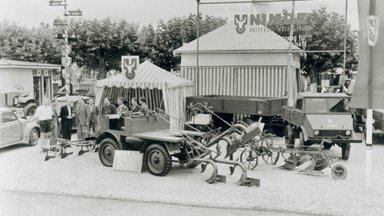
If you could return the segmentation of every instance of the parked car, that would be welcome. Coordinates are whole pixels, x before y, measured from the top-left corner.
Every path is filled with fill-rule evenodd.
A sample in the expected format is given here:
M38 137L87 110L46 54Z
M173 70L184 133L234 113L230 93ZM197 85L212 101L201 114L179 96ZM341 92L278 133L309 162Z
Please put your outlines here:
M38 124L34 121L23 118L18 117L11 109L4 107L0 107L0 148L18 144L22 144L37 145L40 134L40 128Z

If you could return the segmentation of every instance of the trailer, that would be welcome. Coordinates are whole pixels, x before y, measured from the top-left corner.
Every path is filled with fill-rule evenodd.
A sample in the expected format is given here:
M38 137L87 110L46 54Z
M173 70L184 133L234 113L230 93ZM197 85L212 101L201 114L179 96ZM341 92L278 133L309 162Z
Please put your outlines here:
M228 122L232 122L234 115L241 115L245 117L243 120L248 123L257 121L261 116L263 124L265 124L264 129L279 136L284 136L284 125L281 117L282 109L287 103L287 97L262 97L240 96L216 95L206 95L204 96L194 96L186 98L186 103L189 104L204 103L211 107L211 110L220 117ZM213 116L214 126L225 128L228 126L221 124L223 123Z

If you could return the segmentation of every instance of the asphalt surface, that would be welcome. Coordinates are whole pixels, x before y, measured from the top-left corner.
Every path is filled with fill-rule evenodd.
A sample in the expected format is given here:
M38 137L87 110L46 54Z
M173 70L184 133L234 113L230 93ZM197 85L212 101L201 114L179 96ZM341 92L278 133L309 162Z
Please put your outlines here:
M348 168L348 179L336 181L331 178L330 170L326 169L322 175L307 175L299 174L297 169L293 171L287 171L277 167L285 162L281 158L277 166L266 165L261 159L255 170L248 171L248 176L261 179L261 187L242 187L235 185L241 173L235 170L234 176L230 176L228 166L219 165L219 173L227 176L227 183L208 184L204 181L210 174L210 167L205 173L201 173L199 168L189 169L175 164L168 176L162 177L151 176L147 171L141 174L135 173L114 171L110 168L102 166L96 153L91 152L80 156L76 155L78 148L73 148L75 154L64 159L56 158L46 161L38 146L32 147L21 145L0 149L0 215L44 215L46 211L52 215L87 215L91 213L97 215L107 211L109 215L120 215L130 211L133 215L154 214L164 214L171 215L175 212L186 214L201 215L207 214L234 215L244 214L269 215L384 215L384 171L384 145L375 145L372 152L372 184L369 190L365 190L365 146L361 142L352 146L350 159L346 161L337 159L340 155L340 148L334 147L325 153ZM283 143L283 139L275 139L275 144L279 145Z

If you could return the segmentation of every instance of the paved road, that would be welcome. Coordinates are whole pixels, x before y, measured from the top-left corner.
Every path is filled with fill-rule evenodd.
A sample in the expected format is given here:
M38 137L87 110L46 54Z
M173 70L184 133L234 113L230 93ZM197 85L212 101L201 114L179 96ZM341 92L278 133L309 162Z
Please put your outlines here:
M91 216L144 215L169 216L174 215L193 216L197 215L202 216L213 216L248 215L269 216L286 216L305 215L298 213L278 212L271 210L244 209L197 207L192 207L180 205L175 205L147 202L136 202L124 200L90 198L78 196L52 194L8 191L0 191L0 216L24 216L28 215L51 216L68 216L66 215L76 216L93 215Z
M3 209L7 211L26 206L18 210L34 213L26 215L41 215L38 209L45 208L49 209L55 203L60 203L59 208L64 209L71 209L71 213L84 214L90 209L94 208L103 213L104 208L118 215L120 210L114 211L114 205L128 212L136 212L135 208L144 209L159 205L159 210L164 205L171 204L175 207L164 207L164 209L176 208L178 212L190 212L186 210L191 208L203 215L205 211L212 215L227 212L231 213L240 209L252 209L251 213L262 214L264 210L267 215L277 215L281 212L306 215L316 214L323 215L383 215L384 191L384 168L384 145L375 146L372 155L372 190L368 191L364 190L364 179L365 147L361 143L352 145L351 158L347 161L336 159L336 163L344 164L348 169L348 178L342 181L335 181L330 176L330 170L326 169L324 175L316 176L298 174L297 170L289 171L278 168L285 161L281 158L277 167L266 164L260 159L259 164L254 171L248 171L248 176L261 179L261 188L240 187L235 184L241 174L235 171L234 176L229 176L228 166L219 166L219 173L227 176L227 183L208 184L203 181L210 175L208 171L201 173L199 168L193 169L188 169L175 164L169 174L164 177L151 176L147 171L141 174L126 172L117 172L110 168L102 166L97 154L91 152L80 156L72 155L64 159L57 158L44 162L44 155L40 153L39 147L17 146L0 149L0 191L17 191L28 194L4 194L0 204L8 203ZM325 153L332 157L340 157L340 148L335 147ZM79 148L72 149L76 154ZM281 138L275 142L284 142ZM195 209L194 206L205 207ZM92 197L100 198L93 201ZM56 210L52 207L51 213Z

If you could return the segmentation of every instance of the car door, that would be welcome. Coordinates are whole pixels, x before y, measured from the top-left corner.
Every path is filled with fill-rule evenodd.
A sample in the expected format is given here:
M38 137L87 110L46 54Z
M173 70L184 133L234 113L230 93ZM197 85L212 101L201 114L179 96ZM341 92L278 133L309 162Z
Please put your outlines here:
M1 117L2 119L3 140L3 145L5 145L19 141L22 139L22 128L21 123L16 116L12 111L8 111L10 112L4 112Z

